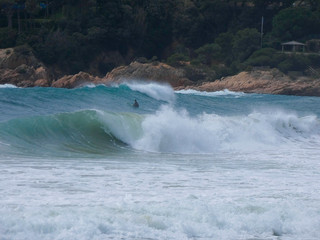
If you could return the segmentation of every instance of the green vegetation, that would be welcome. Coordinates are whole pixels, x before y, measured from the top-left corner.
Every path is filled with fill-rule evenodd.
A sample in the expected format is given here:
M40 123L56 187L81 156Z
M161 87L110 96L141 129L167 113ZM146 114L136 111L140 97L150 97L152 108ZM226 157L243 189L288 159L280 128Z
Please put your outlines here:
M57 68L59 72L68 73L76 73L82 70L89 71L95 67L100 75L104 74L120 64L128 63L136 58L155 59L176 66L187 64L210 72L215 71L217 76L223 76L256 66L276 67L285 72L292 71L304 71L310 67L319 68L319 58L317 54L289 54L281 53L281 42L294 40L306 42L310 40L310 50L319 49L319 42L311 40L320 38L320 1L316 0L302 1L223 0L99 0L48 0L44 1L34 0L0 0L0 48L20 46L29 46L38 58L49 66ZM264 16L264 29L263 40L261 43L261 20Z

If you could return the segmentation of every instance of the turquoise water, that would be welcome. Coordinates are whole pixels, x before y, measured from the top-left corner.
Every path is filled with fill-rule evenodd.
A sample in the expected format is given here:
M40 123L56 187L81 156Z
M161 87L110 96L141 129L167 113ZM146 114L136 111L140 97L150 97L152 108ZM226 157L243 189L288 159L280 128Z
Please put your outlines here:
M320 239L320 234L320 156L320 98L314 97L282 96L236 93L225 90L220 92L175 91L167 85L136 82L111 87L101 86L88 86L76 89L32 88L23 89L7 85L0 85L0 240L11 239ZM134 99L138 100L140 108L132 108Z

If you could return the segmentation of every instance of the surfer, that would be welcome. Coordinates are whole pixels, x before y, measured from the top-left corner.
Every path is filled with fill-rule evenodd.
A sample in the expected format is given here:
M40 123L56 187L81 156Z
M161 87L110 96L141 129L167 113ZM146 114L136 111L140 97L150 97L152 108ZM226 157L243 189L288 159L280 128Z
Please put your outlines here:
M133 107L138 108L139 106L139 105L136 99L134 101Z

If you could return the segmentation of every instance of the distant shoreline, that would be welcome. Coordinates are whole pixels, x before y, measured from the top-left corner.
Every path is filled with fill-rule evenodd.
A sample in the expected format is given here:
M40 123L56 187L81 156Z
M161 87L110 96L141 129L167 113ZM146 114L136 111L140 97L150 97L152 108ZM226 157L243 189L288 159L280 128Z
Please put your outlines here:
M42 63L31 53L20 55L15 53L14 49L0 49L0 84L11 84L18 87L45 87L68 88L73 88L89 84L104 84L109 85L113 83L119 83L132 80L138 81L141 80L148 82L152 81L170 84L175 90L187 89L191 89L210 92L219 91L227 89L236 92L252 93L273 94L305 96L320 96L320 79L313 78L306 76L300 76L293 79L283 73L277 69L254 69L250 71L244 71L232 76L228 76L220 79L214 79L207 73L195 67L173 67L167 64L160 62L143 63L135 61L128 65L117 67L102 77L94 76L83 71L73 75L65 75L57 79L55 79L49 68Z

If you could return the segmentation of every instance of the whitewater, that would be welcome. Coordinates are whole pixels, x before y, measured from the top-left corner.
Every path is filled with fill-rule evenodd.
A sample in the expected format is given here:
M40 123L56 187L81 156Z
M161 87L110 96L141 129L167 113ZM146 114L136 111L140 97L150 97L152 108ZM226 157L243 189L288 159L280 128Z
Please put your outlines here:
M112 86L90 85L74 89L38 88L18 88L12 85L0 85L0 240L71 240L138 239L153 240L157 239L200 240L292 240L296 239L313 240L320 238L320 98L237 93L226 90L217 92L201 92L193 90L174 91L170 86L151 82L136 81ZM131 107L136 98L139 102L140 108Z

